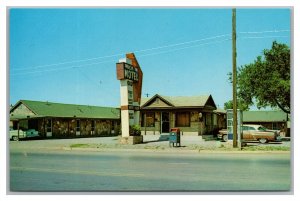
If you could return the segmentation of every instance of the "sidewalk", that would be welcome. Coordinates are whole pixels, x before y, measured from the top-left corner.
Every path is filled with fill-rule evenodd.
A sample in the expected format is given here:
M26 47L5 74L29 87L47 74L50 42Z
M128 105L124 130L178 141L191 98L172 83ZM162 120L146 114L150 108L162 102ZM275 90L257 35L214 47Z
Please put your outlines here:
M191 153L208 152L231 152L235 151L242 152L237 148L233 148L231 141L225 142L214 140L207 141L203 140L201 136L181 136L181 147L174 147L170 146L169 141L165 138L160 137L160 135L145 135L142 144L130 145L120 145L119 140L120 136L110 137L81 138L65 139L51 139L23 141L16 142L10 141L9 146L10 151L28 151L32 150L39 151L55 150L68 151L72 150L83 151L122 151L127 152L131 151L156 152L172 152L176 153L187 152ZM253 146L260 146L258 143ZM282 149L278 151L283 152ZM256 149L254 153L257 153ZM253 150L250 151L253 153Z

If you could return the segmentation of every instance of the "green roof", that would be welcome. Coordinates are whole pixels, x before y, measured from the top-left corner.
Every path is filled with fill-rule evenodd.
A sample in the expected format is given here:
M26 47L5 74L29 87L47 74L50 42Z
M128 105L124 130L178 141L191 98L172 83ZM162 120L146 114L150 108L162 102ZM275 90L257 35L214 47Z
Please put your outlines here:
M282 111L244 111L243 114L243 122L286 122L287 120L287 114Z
M20 100L12 109L11 107L10 113L14 113L12 112L21 104L23 104L35 114L33 117L66 117L87 118L111 119L120 119L120 109L111 107L105 107L95 106L83 105L67 104L48 102L37 101L25 100ZM15 116L20 116L20 119L22 115L17 115Z

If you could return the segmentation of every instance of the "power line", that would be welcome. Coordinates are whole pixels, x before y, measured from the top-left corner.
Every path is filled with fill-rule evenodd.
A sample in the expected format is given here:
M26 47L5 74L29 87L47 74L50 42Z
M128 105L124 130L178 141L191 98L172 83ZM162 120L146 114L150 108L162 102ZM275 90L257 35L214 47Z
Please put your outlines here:
M47 67L60 65L74 63L89 61L100 59L108 58L117 56L121 56L125 54L124 53L120 53L116 54L97 57L84 59L69 61L56 63L50 64L41 65L30 67L26 67L15 69L13 70L18 71L19 71L31 69L36 69L43 68ZM230 34L221 34L223 35L219 35L205 38L191 41L184 42L173 44L157 47L140 50L131 51L136 53L141 52L150 51L159 49L171 47L188 44L202 41L206 40L210 40L227 36L230 36ZM267 30L267 31L247 32L239 32L237 33L244 34L254 34L269 33L288 32L291 30Z
M104 56L91 58L86 59L76 60L64 62L56 63L52 64L48 64L36 66L30 67L26 67L15 69L17 71L32 69L36 69L43 68L51 66L55 66L65 64L82 62L87 61L95 60L100 59L107 58L124 55L126 53L120 53L116 54ZM211 37L204 38L186 42L184 42L173 44L162 46L151 48L140 50L130 51L135 53L149 51L166 48L171 47L178 46L186 44L194 43L207 40L210 40L227 36L231 35L229 34L222 34L224 35L219 35Z
M286 37L290 37L288 36L261 36L263 37L259 36L252 36L248 37L239 37L239 39L251 39L252 37L252 39L267 38L275 38Z
M261 31L251 32L253 31L245 32L237 32L240 34L256 34L267 33L271 33L286 32L290 32L290 30L270 30L268 31Z
M142 57L147 56L160 54L172 52L181 50L190 48L197 47L204 45L213 44L224 42L232 39L230 38L222 40L219 41L204 43L196 45L185 47L171 50L159 52L152 53L143 55L139 55L139 57Z
M18 75L31 74L36 73L49 72L53 71L62 70L72 69L79 68L84 66L88 66L104 63L111 62L115 62L115 60L108 60L110 61L105 61L92 63L88 64L84 64L76 66L71 66L59 68L51 69L46 69L38 71L27 72L19 73L14 73L10 75Z
M81 67L94 65L104 63L111 62L115 62L115 60L111 60L107 61L104 61L87 64L77 65L51 69L46 69L29 72L12 73L11 75L19 75L30 74L48 72L54 71L65 70L75 68L79 68ZM149 54L139 55L139 57L142 57L154 55L166 53L177 51L190 48L197 47L204 45L219 43L226 41L231 40L231 38L227 38L227 39L211 42L198 44L198 45L189 46L180 48L158 52L151 53ZM152 48L136 51L134 52L143 52L152 50L156 49L160 49L168 47L173 47L185 44L193 43L201 41L207 40L224 37L225 36L229 34L225 34L217 36L191 41L174 44ZM288 36L247 36L249 37L244 36L237 39L266 38L286 37L290 37ZM251 32L251 33L261 33L272 32L276 32L289 31L287 30L281 30L277 31L271 31L255 32ZM122 54L114 54L114 55L99 57L97 58L105 58L112 57L118 55L124 55ZM19 70L34 70L39 68L34 68L20 69L16 69ZM50 65L43 65L44 67L48 66L49 67L51 65L54 66L54 64L50 64ZM65 63L74 63L72 62L62 62ZM242 32L243 33L250 33L250 32ZM86 61L89 60L93 60L91 59L86 59Z
M88 66L105 63L111 62L115 62L115 60L108 60L110 61L94 62L96 63L85 64L74 66L70 66L61 68L49 69L45 69L37 71L28 72L18 73L14 73L10 75L18 75L31 74L47 72L65 70L79 68L86 66ZM177 51L190 48L197 47L205 45L212 44L221 43L232 39L230 38L226 39L213 42L203 43L197 45L189 46L181 48L174 49L165 51L156 52L148 54L140 55L138 56L140 57L144 57L148 56L162 54ZM255 37L240 37L236 39L247 39L268 38L285 37L289 37L287 36L269 36L257 37L253 36Z
M227 39L226 39L218 41L213 42L203 43L196 45L180 48L159 52L152 53L143 55L139 55L139 57L141 57L153 55L167 53L181 50L190 48L197 47L204 45L213 44L224 42L232 39L233 38L229 38ZM268 38L285 37L290 37L288 36L271 36L257 37L253 36L255 37L241 37L236 39L245 39L250 38L248 39L255 38Z
M135 51L133 52L142 52L147 51L160 49L170 47L176 46L183 45L191 43L199 42L201 41L214 39L223 37L228 36L230 36L230 34L224 34L222 35L211 37L206 38L202 39L195 40L191 41L185 42L174 44L163 46L154 48L150 48L145 50Z
M65 64L76 63L87 61L89 61L99 59L107 58L111 57L125 55L122 53L123 54L119 53L121 54L117 54L106 56L98 57L86 59L79 60L75 60L66 62L63 62L51 64L42 65L30 67L26 67L15 69L13 70L18 71L34 69L38 69L52 66L57 66Z
M45 69L36 71L28 72L13 73L10 75L20 75L31 74L47 72L56 71L71 69L79 68L81 67L94 65L104 63L111 62L115 62L115 60L108 60L110 61L94 62L96 63L85 64L74 66L65 67L52 69ZM189 46L181 48L174 49L166 51L157 52L148 54L140 55L138 56L141 57L142 57L154 55L166 53L177 51L190 48L197 47L205 45L212 44L220 43L226 41L231 40L231 38L230 38L222 40L213 42L203 43L197 45Z

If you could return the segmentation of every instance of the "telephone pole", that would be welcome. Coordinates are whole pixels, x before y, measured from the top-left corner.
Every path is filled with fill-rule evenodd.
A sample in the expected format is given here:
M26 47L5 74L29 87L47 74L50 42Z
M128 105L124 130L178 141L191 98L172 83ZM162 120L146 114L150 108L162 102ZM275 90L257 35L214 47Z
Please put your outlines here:
M237 93L236 82L237 76L236 63L236 10L234 7L232 10L232 53L233 71L233 147L236 148L237 146Z

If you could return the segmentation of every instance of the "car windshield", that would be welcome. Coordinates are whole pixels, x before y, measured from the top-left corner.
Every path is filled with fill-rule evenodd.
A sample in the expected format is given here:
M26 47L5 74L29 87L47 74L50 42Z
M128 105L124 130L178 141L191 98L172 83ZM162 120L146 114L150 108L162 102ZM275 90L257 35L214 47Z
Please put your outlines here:
M260 126L258 128L259 131L266 131L268 129L264 128L266 127Z

